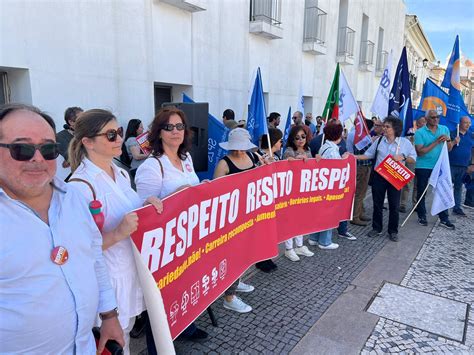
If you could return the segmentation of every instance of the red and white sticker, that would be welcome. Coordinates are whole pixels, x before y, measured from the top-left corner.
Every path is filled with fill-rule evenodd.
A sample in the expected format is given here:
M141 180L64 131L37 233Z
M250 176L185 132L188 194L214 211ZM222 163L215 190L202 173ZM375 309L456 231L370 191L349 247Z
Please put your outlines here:
M57 246L52 250L51 255L51 259L54 263L58 265L62 265L66 263L69 257L67 249L61 246Z
M193 170L190 164L188 163L186 163L185 166L188 172L192 172Z

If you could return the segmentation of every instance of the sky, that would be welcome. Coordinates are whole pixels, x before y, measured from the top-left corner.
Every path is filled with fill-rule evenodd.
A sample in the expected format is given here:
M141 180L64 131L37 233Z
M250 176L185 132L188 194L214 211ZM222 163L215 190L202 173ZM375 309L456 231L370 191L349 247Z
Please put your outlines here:
M441 65L445 64L452 51L456 35L460 35L460 44L461 54L473 61L474 61L474 0L405 0L407 8L407 14L412 14L417 15L423 29L428 38L437 59L441 61Z

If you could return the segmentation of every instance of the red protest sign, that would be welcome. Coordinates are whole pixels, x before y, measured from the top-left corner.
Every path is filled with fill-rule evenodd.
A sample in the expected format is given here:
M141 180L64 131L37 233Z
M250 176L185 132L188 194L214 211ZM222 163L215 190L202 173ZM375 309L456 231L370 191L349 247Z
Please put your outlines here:
M151 273L163 299L163 305L172 338L176 337L254 263L276 256L278 252L277 244L294 236L336 227L340 221L350 219L355 188L355 160L352 156L343 160L282 161L245 172L221 178L186 189L163 200L164 210L159 216L153 207L149 206L138 210L139 227L132 237L142 260Z
M409 170L406 166L394 160L392 155L388 155L375 169L376 173L377 172L389 182L393 186L398 190L400 190L414 178L414 173Z
M145 132L136 137L136 140L140 147L140 148L144 154L149 154L151 153L151 149L150 144L148 140L148 137L149 131Z

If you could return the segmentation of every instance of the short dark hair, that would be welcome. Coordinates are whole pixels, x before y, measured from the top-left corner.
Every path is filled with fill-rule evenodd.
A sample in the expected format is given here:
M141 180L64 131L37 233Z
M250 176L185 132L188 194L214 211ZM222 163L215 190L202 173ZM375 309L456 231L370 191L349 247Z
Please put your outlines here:
M233 110L231 109L226 109L223 113L223 118L225 117L226 119L231 120L235 120L235 114Z
M366 118L365 121L366 124L369 131L373 128L374 124L375 123L371 120Z
M281 138L282 140L283 135L282 131L276 128L268 128L268 130L270 141L271 147L273 147ZM269 149L268 144L268 139L266 134L265 134L261 136L261 141L260 145L262 149Z
M25 104L17 103L10 103L8 104L0 105L0 122L8 115L14 112L23 110L32 112L44 118L46 122L50 125L56 134L56 127L54 121L51 116L42 111L38 108L34 106ZM1 136L1 130L0 132L0 138Z
M298 126L293 126L290 131L287 142L287 147L291 147L292 149L296 151L298 149L297 148L294 142L296 136L301 130L306 136L306 133L303 127L305 127L300 125ZM308 137L306 137L304 148L306 151L308 148Z
M341 124L333 122L334 123L329 123L324 127L323 131L326 139L330 141L335 141L342 137L343 128Z
M392 127L394 129L395 137L400 137L402 134L403 128L403 124L401 120L400 119L393 116L388 116L384 121L383 123L389 123Z
M69 121L72 119L77 119L77 116L84 111L83 110L83 109L79 107L69 107L65 110L64 117L65 123L69 125Z
M164 125L166 125L169 121L170 116L175 115L180 116L181 120L185 124L184 137L183 143L179 146L178 151L178 157L182 160L186 160L187 156L191 146L191 131L186 117L184 112L174 106L168 106L161 109L156 115L150 127L150 131L148 136L148 140L152 149L152 154L158 156L162 156L164 152L163 144L160 135Z
M277 119L278 117L282 117L281 116L278 112L274 112L270 113L270 114L268 118L268 122L270 122L270 123Z

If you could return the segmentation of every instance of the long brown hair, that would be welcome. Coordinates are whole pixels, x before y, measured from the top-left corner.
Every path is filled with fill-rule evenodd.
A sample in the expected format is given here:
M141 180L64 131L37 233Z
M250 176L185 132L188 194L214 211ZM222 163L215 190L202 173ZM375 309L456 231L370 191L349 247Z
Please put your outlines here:
M178 149L178 156L181 160L185 160L190 149L191 143L191 131L185 115L183 111L173 106L169 106L161 109L157 114L151 124L148 139L153 152L152 154L156 156L160 156L164 154L163 143L161 137L161 132L163 128L169 121L170 116L175 115L175 114L179 116L184 124L185 124L184 139Z
M69 145L68 154L69 152L69 164L70 162L72 173L78 168L84 157L87 157L87 152L82 142L82 138L93 138L100 132L105 125L116 118L110 111L99 109L92 109L87 111L80 113L76 121L74 132L74 136Z

